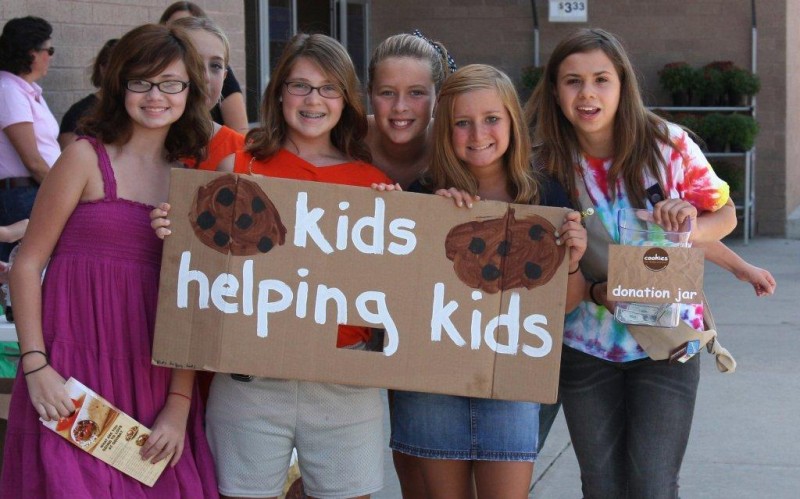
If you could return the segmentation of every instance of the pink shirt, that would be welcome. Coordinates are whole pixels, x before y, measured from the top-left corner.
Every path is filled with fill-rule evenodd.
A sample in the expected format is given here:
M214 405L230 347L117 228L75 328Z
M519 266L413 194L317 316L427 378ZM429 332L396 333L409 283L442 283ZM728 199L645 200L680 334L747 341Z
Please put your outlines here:
M42 157L51 167L59 157L61 151L57 139L59 128L57 121L49 109L42 95L42 88L35 83L29 83L22 78L6 71L0 71L0 179L16 177L29 177L30 173L24 165L19 155L4 132L5 127L19 123L29 122L33 124L38 150Z

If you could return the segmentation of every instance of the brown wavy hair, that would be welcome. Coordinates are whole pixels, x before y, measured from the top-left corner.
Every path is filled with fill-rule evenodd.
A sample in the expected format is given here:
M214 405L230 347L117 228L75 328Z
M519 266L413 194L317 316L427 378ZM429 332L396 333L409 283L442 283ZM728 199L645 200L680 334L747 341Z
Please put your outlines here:
M175 61L184 61L189 78L188 94L184 112L178 120L170 126L165 142L168 161L174 161L180 158L194 158L198 161L205 159L207 146L212 130L211 119L206 106L207 88L203 61L193 46L187 33L181 28L152 24L135 28L123 36L113 49L101 86L100 99L94 110L80 125L87 135L93 136L105 143L126 144L132 135L132 121L125 108L126 80L149 77L158 74Z
M260 109L261 117L260 127L250 130L246 137L246 150L260 161L273 155L283 146L287 136L287 125L280 102L283 86L295 63L301 57L310 60L324 73L327 78L342 89L344 102L344 106L340 120L331 131L330 137L333 144L339 151L349 158L370 163L372 159L365 142L368 126L358 79L352 61L343 46L336 40L326 35L299 33L290 40L281 55L271 76L269 84L264 93Z
M457 96L472 91L490 89L496 91L511 119L509 146L502 160L507 174L507 189L516 204L539 204L539 184L533 173L530 162L531 154L529 135L515 87L506 74L492 66L480 64L471 64L460 69L446 79L439 93L439 98L434 116L434 150L431 165L425 175L427 183L432 190L443 188L455 187L473 194L478 193L478 181L456 156L452 143L452 133L454 125L454 103Z
M580 206L577 197L575 171L575 161L581 152L576 133L571 123L566 119L557 102L557 81L559 68L563 61L572 54L601 50L612 61L621 83L619 106L614 121L613 136L614 159L608 174L608 183L614 195L618 179L622 178L628 195L634 206L644 207L646 194L643 180L646 171L664 187L662 168L664 160L659 148L662 143L677 148L670 139L666 121L646 109L642 99L636 74L624 48L617 38L604 29L579 29L565 38L556 46L544 70L544 75L525 106L525 115L533 138L535 159L566 188L574 207Z

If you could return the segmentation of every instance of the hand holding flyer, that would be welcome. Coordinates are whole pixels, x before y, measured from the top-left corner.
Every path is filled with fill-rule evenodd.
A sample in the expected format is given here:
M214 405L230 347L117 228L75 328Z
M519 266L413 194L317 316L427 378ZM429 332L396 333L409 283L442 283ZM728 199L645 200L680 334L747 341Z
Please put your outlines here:
M48 422L42 421L44 425L57 433L74 445L82 449L97 458L148 486L152 486L159 477L170 460L164 459L153 465L149 460L142 460L139 453L140 448L146 443L150 430L114 406L77 380L70 378L66 383L65 387L75 406L75 411L71 416Z

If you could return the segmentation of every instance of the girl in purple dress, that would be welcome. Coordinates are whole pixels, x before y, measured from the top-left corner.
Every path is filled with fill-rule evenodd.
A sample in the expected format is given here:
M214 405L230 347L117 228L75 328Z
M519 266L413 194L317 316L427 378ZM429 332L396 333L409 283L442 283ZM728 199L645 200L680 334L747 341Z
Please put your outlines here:
M151 353L162 244L150 228L148 211L167 199L170 169L179 165L178 158L202 158L211 130L206 109L206 87L203 62L183 30L148 24L132 30L121 39L112 54L96 112L83 127L94 137L70 144L40 188L26 237L11 276L22 358L12 397L0 490L1 497L215 497L217 493L213 463L203 431L193 372L152 366ZM75 409L63 386L69 376L77 379L152 430L140 458L156 462L170 457L170 464L151 489L65 441L40 423L69 416ZM43 283L39 279L46 264L47 270Z

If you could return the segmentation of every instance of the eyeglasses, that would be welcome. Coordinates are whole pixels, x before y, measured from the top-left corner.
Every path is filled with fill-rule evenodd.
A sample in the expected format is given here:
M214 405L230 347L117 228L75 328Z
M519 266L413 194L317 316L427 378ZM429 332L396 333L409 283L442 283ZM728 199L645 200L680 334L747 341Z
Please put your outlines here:
M158 88L160 92L167 94L177 94L183 91L189 86L189 82L180 81L174 80L164 81L156 83L140 79L126 80L126 88L131 91L137 93L148 93L154 86Z
M298 96L308 96L313 90L317 90L320 96L330 99L334 99L342 97L343 93L339 86L333 84L329 84L318 87L315 87L303 82L295 81L288 81L283 83L285 84L289 93Z
M55 52L55 48L52 46L50 47L37 49L38 52L47 52L49 56L53 56Z

